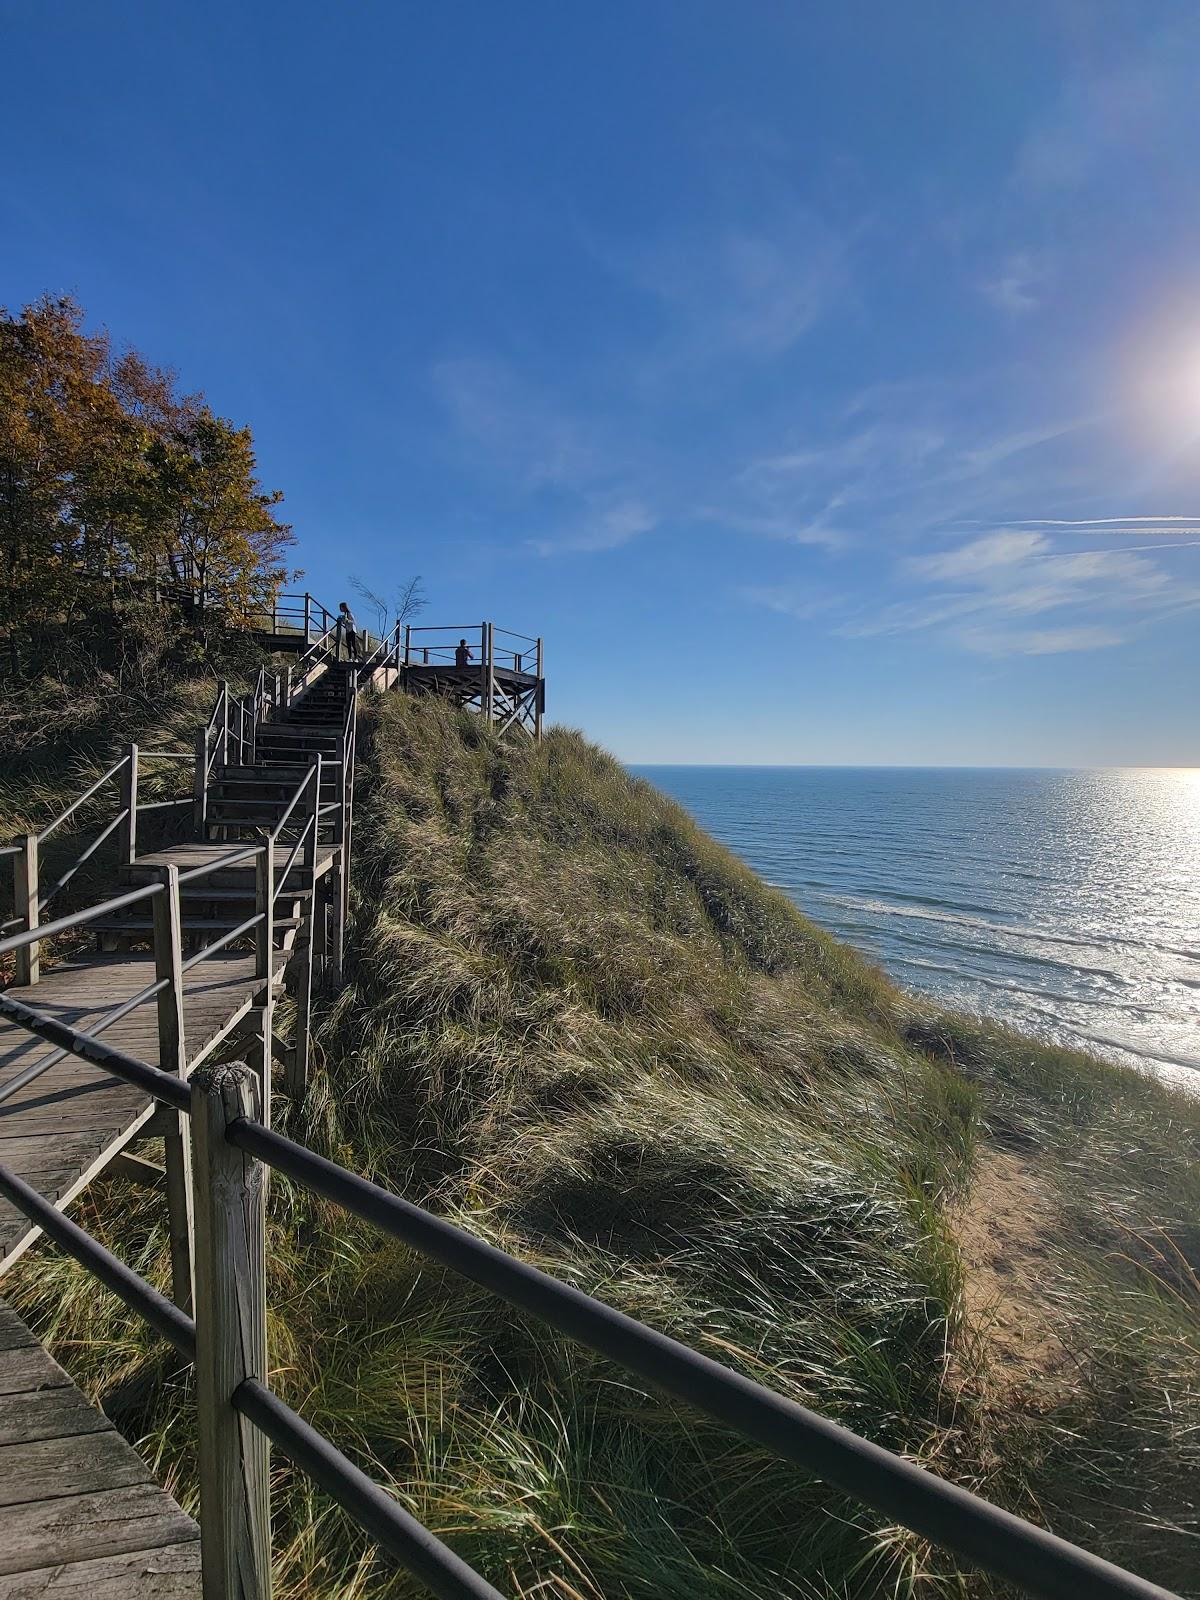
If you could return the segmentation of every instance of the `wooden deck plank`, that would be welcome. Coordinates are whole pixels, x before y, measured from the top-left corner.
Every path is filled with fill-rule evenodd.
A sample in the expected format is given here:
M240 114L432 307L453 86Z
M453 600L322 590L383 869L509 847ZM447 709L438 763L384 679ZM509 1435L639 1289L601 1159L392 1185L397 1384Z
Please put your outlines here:
M70 1381L64 1370L51 1361L47 1367L46 1354L40 1345L32 1344L6 1351L0 1364L0 1395L9 1395L69 1386Z
M41 1193L64 1207L136 1130L152 1108L147 1095L78 1057L67 1056L0 1105L0 1159ZM15 988L9 993L84 1032L106 1013L154 981L153 959L147 954L102 955L52 968L33 989ZM184 1029L189 1060L194 1063L251 1009L260 990L252 952L220 952L184 974ZM153 1002L148 1002L103 1031L104 1041L153 1066L159 1063L157 1020ZM0 1085L54 1053L54 1048L10 1022L0 1019ZM38 1234L8 1201L0 1201L0 1271L18 1257ZM276 951L276 982L280 981L287 953Z
M72 1438L69 1452L64 1452L61 1439L51 1438L0 1447L0 1507L154 1481L148 1467L118 1433L115 1438L105 1429Z
M109 1426L104 1417L88 1404L80 1392L72 1386L23 1391L20 1395L7 1398L0 1408L0 1445L28 1443L39 1439L66 1438L102 1430Z
M197 1538L195 1523L155 1484L140 1484L6 1508L3 1532L0 1536L0 1574L35 1570L49 1565L92 1560L98 1557L184 1543Z
M150 1470L98 1409L91 1405L9 1305L0 1303L0 1600L15 1600L18 1596L68 1595L95 1600L95 1595L198 1597L198 1531L195 1524L153 1480ZM151 1561L148 1553L156 1549L185 1551L178 1560Z
M143 1596L157 1600L198 1600L200 1593L200 1556L198 1540L183 1544L169 1545L156 1549L46 1567L30 1572L0 1577L0 1600L123 1600Z

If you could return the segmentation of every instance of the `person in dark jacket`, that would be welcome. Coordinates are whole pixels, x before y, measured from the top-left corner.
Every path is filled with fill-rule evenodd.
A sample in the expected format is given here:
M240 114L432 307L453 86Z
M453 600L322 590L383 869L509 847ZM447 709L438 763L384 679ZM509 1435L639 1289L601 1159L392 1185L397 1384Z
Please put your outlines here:
M465 638L460 640L455 652L455 666L459 668L468 666L472 660L472 653Z
M340 645L344 640L347 660L356 661L360 659L360 640L355 620L346 601L339 603L339 612L337 626L339 647L336 653L340 659L341 652Z

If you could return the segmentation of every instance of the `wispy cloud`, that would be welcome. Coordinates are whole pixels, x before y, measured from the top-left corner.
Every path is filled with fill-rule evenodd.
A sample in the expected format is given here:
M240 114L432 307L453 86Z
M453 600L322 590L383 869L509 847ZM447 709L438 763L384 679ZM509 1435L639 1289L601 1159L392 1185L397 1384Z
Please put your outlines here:
M839 301L850 282L849 241L811 210L783 201L760 208L747 221L724 220L674 228L643 245L596 245L597 254L621 279L656 300L666 319L663 333L645 352L646 376L661 377L678 370L736 358L764 361L782 357Z
M575 415L562 400L520 376L509 365L493 359L462 358L436 363L431 375L435 392L451 419L458 440L484 470L511 486L529 505L529 515L552 524L553 532L526 538L525 547L546 557L571 552L601 552L616 549L659 526L660 518L636 488L627 462L608 437L606 427Z
M1162 565L1126 548L1068 549L1057 547L1048 534L1028 528L999 528L944 551L906 558L899 565L900 579L935 587L908 599L887 604L876 613L848 619L839 630L855 638L939 629L962 649L996 655L1040 655L1108 648L1123 643L1146 621L1200 604L1200 586L1180 585ZM1054 618L1031 628L1030 617Z
M527 541L528 547L541 556L551 556L568 552L597 552L615 549L656 528L660 519L649 507L639 500L623 500L614 504L593 506L577 519L568 521L561 531L548 538L535 538Z
M823 516L811 520L785 514L754 514L743 510L704 506L696 514L698 518L736 532L796 545L820 547L829 550L839 550L853 542L853 535L845 529L831 525Z
M1043 303L1048 282L1048 272L1045 262L1027 251L1020 251L1009 255L996 275L986 279L979 285L984 297L999 309L1011 315L1020 315L1037 310Z
M823 587L783 585L745 585L736 590L737 597L747 604L764 608L799 620L810 621L835 609L844 604L844 596Z
M435 394L449 414L460 436L494 467L534 488L546 485L575 487L592 482L600 470L599 453L593 433L558 403L501 361L476 358L442 360L433 367L431 377Z

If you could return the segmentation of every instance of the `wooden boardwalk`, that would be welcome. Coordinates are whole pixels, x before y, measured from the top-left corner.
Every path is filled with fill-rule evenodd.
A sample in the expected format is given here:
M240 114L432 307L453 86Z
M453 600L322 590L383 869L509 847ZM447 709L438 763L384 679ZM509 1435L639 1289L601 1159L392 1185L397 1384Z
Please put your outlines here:
M145 1091L23 1026L89 1035L126 1058L184 1077L205 1061L244 1055L259 1079L262 1119L270 1125L271 1063L281 1061L287 1092L302 1100L308 1081L313 984L341 981L345 944L359 688L403 682L399 623L359 663L341 662L331 615L305 597L295 616L273 609L269 644L293 646L300 659L283 674L260 669L252 692L236 698L223 681L192 752L127 749L121 759L41 830L0 846L13 869L13 918L0 925L0 946L16 965L0 1016L0 1155L7 1191L50 1225L28 1189L62 1212L106 1166L161 1191L169 1224L172 1299L190 1317L199 1290L198 1394L213 1380L214 1322L221 1299L211 1293L213 1183L208 1166L193 1210L192 1140L187 1115L172 1099L154 1103ZM199 1597L200 1551L197 1528L10 1308L0 1300L0 1600ZM485 622L480 632L481 663L472 673L422 671L412 690L448 694L500 729L541 734L541 641L530 639L538 674L512 648L496 650L493 626ZM40 879L41 845L98 793L118 790L116 814L53 886ZM107 896L57 919L45 909L116 829L116 863ZM189 796L139 801L139 772L153 760L191 762L194 782ZM18 1205L0 1196L0 1274L41 1236ZM139 815L164 808L189 807L190 839L154 847L171 834L139 825ZM206 1552L206 1580L221 1593L238 1588L219 1537ZM229 1486L206 1454L199 1448L202 1496L220 1503ZM274 1009L287 970L291 1043L274 1033ZM75 1232L70 1252L103 1273L99 1246ZM253 1565L269 1566L269 1530L257 1531ZM160 1138L162 1167L130 1148ZM133 1282L122 1297L156 1321ZM246 1375L266 1373L265 1342ZM440 647L421 646L423 662Z
M68 1055L0 1106L0 1160L60 1208L66 1205L152 1116L154 1107L147 1095L78 1058ZM34 988L9 988L8 995L83 1030L155 980L154 963L148 954L94 956L47 970ZM253 1006L258 989L253 954L219 952L184 975L184 1027L189 1065L193 1066L237 1025ZM159 1066L159 1040L155 1005L149 1001L103 1032L104 1041L150 1064ZM0 1084L55 1052L53 1048L9 1021L0 1020ZM0 1266L8 1266L40 1234L10 1203L0 1200ZM277 984L287 955L276 951Z
M199 1600L200 1584L199 1528L153 1480L151 1471L100 1411L91 1405L8 1305L0 1304L0 1600L174 1600Z

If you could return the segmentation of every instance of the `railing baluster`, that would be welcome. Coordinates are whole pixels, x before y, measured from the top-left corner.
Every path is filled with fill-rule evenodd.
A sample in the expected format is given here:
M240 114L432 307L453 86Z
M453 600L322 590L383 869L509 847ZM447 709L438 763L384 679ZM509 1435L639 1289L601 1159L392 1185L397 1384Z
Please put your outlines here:
M185 1036L181 909L178 867L169 864L159 870L163 889L152 901L155 979L164 981L157 998L160 1069L186 1082L187 1057ZM190 1311L194 1302L192 1255L192 1184L190 1148L179 1111L163 1108L167 1123L163 1136L169 1223L173 1298L181 1310Z
M322 779L322 759L319 752L312 757L313 789L306 826L310 832L299 862L303 876L303 886L308 890L307 923L305 927L303 902L301 902L301 926L299 932L299 968L296 985L296 1007L297 1013L294 1050L288 1062L285 1080L289 1093L297 1100L303 1100L306 1092L309 1072L314 951L317 911L320 814ZM286 901L288 892L285 886L283 894Z
M535 693L535 740L540 743L542 736L542 724L544 712L543 655L543 640L539 636L536 641L536 677L538 681Z
M14 884L14 912L23 930L31 931L38 926L40 918L39 853L38 835L30 833L18 840L20 851L13 858ZM15 953L16 982L22 985L32 985L40 980L40 949L38 943L30 943L17 949Z
M138 745L132 742L128 747L121 780L121 804L125 812L121 825L119 837L120 861L126 865L131 865L136 860L137 838L137 806L139 779Z
M259 1118L261 1095L257 1074L243 1062L199 1068L191 1083L196 1215L196 1385L203 1600L268 1600L271 1594L269 1444L262 1433L239 1416L231 1402L240 1384L247 1379L265 1380L267 1373L265 1255L266 1184L264 1167L227 1141L228 1126L238 1118Z
M207 815L207 802L209 755L209 731L207 727L197 732L195 750L195 770L193 782L193 812L194 830L197 838L203 839L205 835Z

